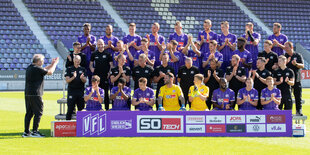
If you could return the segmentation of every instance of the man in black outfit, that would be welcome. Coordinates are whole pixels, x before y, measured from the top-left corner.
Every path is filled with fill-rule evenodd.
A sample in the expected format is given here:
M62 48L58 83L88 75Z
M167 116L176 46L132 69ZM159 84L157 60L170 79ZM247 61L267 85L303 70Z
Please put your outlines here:
M301 116L303 116L302 111L302 106L301 101L302 95L301 76L301 69L304 68L304 62L303 58L301 54L295 52L293 48L294 48L292 42L287 42L283 45L285 46L284 50L286 51L285 56L288 60L287 64L286 64L289 69L293 70L295 77L295 83L292 87L293 89L293 93L295 98L296 110L296 115Z
M77 105L78 111L79 111L83 110L85 105L84 98L84 88L85 90L84 84L86 83L87 79L87 73L85 68L80 66L81 58L79 55L75 55L73 61L74 61L74 65L67 68L66 71L65 75L66 81L68 84L67 107L68 106L66 117L66 120L71 120L72 114L75 108L75 105Z
M267 39L264 43L264 51L258 54L258 57L264 57L266 59L266 63L265 67L268 71L272 72L278 68L278 56L275 52L271 51L273 45L272 41L268 40Z
M200 73L198 68L197 67L192 65L192 58L188 57L186 57L185 61L185 65L179 68L177 79L180 86L184 95L185 101L185 107L187 103L188 105L188 95L189 89L193 84L194 86L194 78L195 74L199 74ZM191 107L191 103L189 103L189 107Z
M286 66L287 62L287 58L284 55L280 55L282 56L279 56L278 61L279 69L274 72L273 75L274 80L276 85L279 90L280 88L282 98L281 99L281 104L279 105L279 109L282 110L284 105L284 110L292 110L292 105L291 88L294 84L295 78L294 72Z
M152 76L155 83L157 83L156 94L156 98L158 98L159 91L161 87L165 85L164 80L165 75L169 72L173 74L174 72L174 71L173 67L169 66L168 63L169 59L169 55L167 53L163 53L161 61L161 65L156 67L155 71L154 71ZM158 111L158 103L156 99L156 107Z
M52 60L51 64L44 68L42 66L44 62L44 56L40 54L35 54L33 57L32 64L29 65L26 70L25 93L25 99L26 111L24 123L25 123L24 130L22 137L43 137L46 135L41 134L38 130L39 125L41 117L43 113L43 104L42 97L43 93L44 77L46 75L52 75L59 61L58 57ZM32 118L34 114L33 127L33 131L31 134L29 128L31 119L33 119Z
M100 88L104 89L104 99L105 109L108 110L109 108L109 75L111 68L113 65L113 59L110 53L106 50L104 50L104 41L101 39L99 39L97 43L98 50L93 53L92 53L90 61L90 67L89 65L90 71L94 74L92 75L97 75L100 77L100 81L99 86Z
M138 64L138 66L134 67L132 72L132 76L134 81L134 90L138 89L139 87L139 79L143 77L147 79L147 87L150 87L151 89L152 73L154 70L152 67L146 64L147 60L147 56L144 53L139 55Z
M75 55L79 55L81 57L81 61L80 66L86 68L87 63L87 59L85 54L81 52L81 44L78 42L74 42L73 45L73 49L74 51L67 56L66 64L65 67L67 68L73 65L74 65L73 59Z
M114 86L118 86L118 82L119 78L123 77L126 81L126 86L129 86L130 84L130 76L132 75L131 71L129 67L125 65L126 60L126 56L123 54L119 54L117 57L117 62L118 62L116 67L112 68L110 73L111 77L110 75L111 84L112 82Z

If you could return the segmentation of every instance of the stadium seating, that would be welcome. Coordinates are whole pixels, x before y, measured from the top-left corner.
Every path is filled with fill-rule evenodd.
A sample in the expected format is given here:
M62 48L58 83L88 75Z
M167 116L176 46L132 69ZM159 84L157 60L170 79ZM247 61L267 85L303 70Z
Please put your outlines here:
M1 0L0 5L0 20L1 18L0 27L0 57L1 55L0 64L0 70L23 70L30 64L33 54L37 53L41 53L47 55L41 44L33 34L33 33L27 25L22 17L15 7L11 0ZM50 62L50 59L45 60Z
M92 27L91 34L96 35L97 39L101 36L105 34L105 26L109 24L114 25L114 35L119 37L125 35L120 28L116 25L114 20L110 17L98 1L92 1L58 0L24 0L24 2L36 20L50 39L56 44L58 40L62 40L67 48L72 48L72 42L77 40L78 36L83 34L82 27L84 23L91 23Z

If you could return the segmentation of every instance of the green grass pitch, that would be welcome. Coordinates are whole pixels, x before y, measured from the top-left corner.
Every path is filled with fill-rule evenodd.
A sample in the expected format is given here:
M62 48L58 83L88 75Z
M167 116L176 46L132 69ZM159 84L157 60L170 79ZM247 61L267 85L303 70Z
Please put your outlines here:
M120 137L110 138L79 138L75 137L69 138L58 138L50 137L50 131L51 123L54 119L54 115L59 113L59 105L55 102L62 97L62 91L45 91L43 98L44 100L44 113L39 127L41 132L48 136L45 138L22 138L21 135L23 131L25 108L23 92L0 92L0 154L88 154L190 154L265 154L310 154L310 136L308 131L306 137L300 138L289 137L283 138L271 138L219 137L154 137L124 138ZM307 101L303 107L303 114L310 116L310 89L303 89L303 99ZM308 119L305 126L310 127L310 122Z

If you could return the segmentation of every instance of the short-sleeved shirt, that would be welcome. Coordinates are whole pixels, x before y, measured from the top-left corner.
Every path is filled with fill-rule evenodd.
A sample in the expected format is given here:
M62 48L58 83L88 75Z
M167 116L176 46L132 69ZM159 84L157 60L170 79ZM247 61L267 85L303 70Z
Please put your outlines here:
M210 91L212 91L218 88L219 88L219 84L213 76L214 70L213 71L210 67L206 69L204 73L204 77L207 78L208 78L208 73L209 69L211 71L211 75L207 83L206 82L206 87L207 85L210 89ZM224 73L222 69L217 68L215 71L217 76L220 78L223 78L224 77ZM212 94L209 95L212 96Z
M150 37L149 50L153 51L155 54L155 65L154 65L155 67L160 65L160 61L159 59L161 51L160 50L157 46L157 43L155 41L155 36L152 34L150 34L149 37ZM161 45L164 41L165 43L165 38L162 36L158 34L158 41Z
M76 78L74 79L69 83L68 84L68 93L78 94L82 94L83 95L85 87L85 83L80 79L81 74L84 74L85 78L87 76L86 69L84 67L80 67L80 66L76 68L75 66L71 66L66 69L65 76L66 77L68 76L69 78L73 77L74 72L76 72Z
M220 34L218 40L219 46L223 46L221 45L225 44L225 39L228 38L230 43L232 44L236 44L237 42L237 36L233 34L229 33L226 37L222 32L221 36ZM223 61L230 61L233 54L233 50L227 45L219 52L223 55Z
M199 69L197 67L193 66L190 68L185 67L187 66L183 66L179 69L178 76L176 77L180 78L180 87L181 87L184 94L187 94L188 91L190 87L191 86L195 84L193 83L195 74L199 74Z
M104 41L105 45L108 45L108 41L111 41L113 46L116 47L117 45L117 43L119 39L115 36L111 35L111 37L109 38L105 35L106 36L101 36L100 39L102 39ZM113 55L114 51L112 48L105 49L107 50L107 51Z
M119 67L117 66L113 68L112 68L110 73L111 77L112 75L116 77L119 73ZM123 68L123 70L126 76L131 76L132 75L131 71L129 67L124 65ZM121 76L114 82L114 86L117 86L118 84L119 78L123 77ZM129 86L129 84L130 82L125 85Z
M153 60L155 61L155 55L153 51L148 50L148 52L147 56L150 61L154 61ZM134 56L134 60L138 61L140 55L146 53L144 51L140 50L141 51L137 51L137 52Z
M176 32L169 35L168 43L169 42L171 42L169 41L174 40L178 42L177 50L179 47L184 47L186 46L188 42L188 38L187 34L183 33L179 36ZM181 52L181 50L178 51Z
M122 97L121 92L119 92L116 97L113 101L112 110L130 110L130 108L127 102L127 100L126 100ZM123 91L130 99L131 93L131 89L129 87L125 86L124 85ZM111 94L113 94L117 93L118 89L118 87L116 86L111 89Z
M282 98L281 91L279 89L275 88L274 88L271 90L270 90L267 88L266 88L262 90L261 95L261 99L265 99L263 100L267 101L271 99L271 94L276 94L274 95L277 99L281 99ZM273 101L272 100L269 104L263 105L263 110L279 110L278 105Z
M275 36L274 34L270 36L269 35L268 40L274 41L272 40L276 39L280 44L284 45L288 40L287 36L283 34L278 35L280 36ZM283 55L284 55L285 52L281 47L275 46L272 48L272 52L273 50L276 54L277 53L278 56Z
M283 70L280 68L273 73L273 77L276 78L276 81L280 81L280 78L283 77L283 82L279 85L277 85L277 88L281 90L283 98L287 96L283 94L290 94L291 90L291 86L286 83L288 82L285 82L286 77L288 77L290 79L295 77L294 74L294 73L291 69L287 68L286 68Z
M249 95L250 97L250 101L258 101L259 97L258 95L258 91L254 88L253 88L249 91L246 90L246 88L243 88L238 91L238 93L237 98L241 100L245 99L243 97L244 95L247 96ZM256 110L256 106L253 106L247 99L245 102L240 105L239 106L239 110Z
M137 46L140 46L141 44L141 36L140 36L136 34L133 36L132 36L128 34L128 36L127 34L124 38L123 36L123 40L124 44L128 44L132 42L133 41L135 42L133 43ZM135 56L137 52L137 51L132 45L131 47L130 45L129 50L133 56Z
M226 105L229 104L231 103L229 102L234 102L235 100L235 95L234 91L228 88L224 91L226 92L222 92L220 88L219 88L215 90L214 89L212 99L211 101L216 103L221 106L223 103L224 105L223 109L215 107L214 106L214 110L226 110Z
M88 63L87 62L87 58L85 54L81 52L77 54L76 54L72 52L72 53L69 54L70 58L71 56L71 60L70 62L68 58L67 57L65 68L66 66L66 68L74 65L74 61L73 63L74 57L75 55L79 55L81 58L80 66L86 68L87 68L87 64L90 64Z
M189 50L188 53L187 57L188 57L192 58L193 64L193 66L197 66L195 67L200 68L201 65L199 60L201 57L202 56L198 56L193 50Z
M81 52L85 54L86 56L86 60L88 66L88 63L89 64L92 52L90 46L88 46L84 48ZM78 42L81 43L81 44L83 47L86 43L88 36L82 35L78 37ZM95 44L97 44L96 39L96 37L90 34L89 35L90 39L90 43L93 44L97 45ZM86 67L88 68L87 66Z
M200 50L204 53L202 54L208 53L210 52L209 47L209 41L212 40L214 40L218 41L218 35L213 31L211 31L209 32L210 40L209 40L207 40L207 32L205 31L200 31L198 34L197 40L200 41L201 41L201 35L205 36L204 37L204 43L202 44Z
M263 83L255 76L254 81L254 88L260 93L263 89L267 87L267 85ZM270 71L266 70L268 69L261 70L257 69L256 72L261 78L265 79L269 76L272 76Z
M156 77L160 76L160 72L163 72L165 74L169 72L174 74L174 70L171 66L167 65L165 68L163 65L159 65L161 66L157 66L153 73L152 77L156 76ZM159 94L159 90L162 86L166 85L164 83L164 78L161 78L157 84L157 93L155 94Z
M115 51L112 55L113 59L113 65L116 66L118 65L117 58L117 56L121 53L119 51ZM130 61L127 51L124 51L123 54L126 58L125 63L126 66L130 67Z
M93 64L95 69L94 70L94 75L98 75L102 77L107 77L108 73L109 73L110 69L112 66L110 66L110 63L114 61L113 60L111 54L106 50L102 52L99 52L98 50L92 54L91 59L90 61L95 63Z
M273 72L272 66L276 63L278 63L278 55L274 52L272 51L268 53L265 51L264 51L260 53L259 52L258 57L264 57L266 60L269 59L268 62L265 66L265 67L268 71Z
M244 86L245 88L245 84L237 79L234 75L231 80L229 82L229 88L230 88L236 92L234 93L237 93L239 89L243 88ZM237 75L241 77L246 75L245 69L244 67L240 67L240 65L237 69L236 74ZM233 67L231 66L229 66L226 71L226 75L231 75L233 71Z
M200 94L208 97L209 95L209 88L206 86L202 84L202 85L195 90L195 86L191 86L189 89L188 94L188 96L194 97L193 101L191 103L191 109L195 111L205 111L203 110L207 109L206 101L205 101L198 97L199 92Z
M102 106L100 102L99 101L99 97L98 99L97 93L95 90L94 92L86 103L86 109L87 111L91 111L102 110ZM85 90L85 92L84 96L88 96L91 92L92 91L92 87L88 87ZM102 98L104 98L104 90L99 87L99 93Z
M245 59L245 63L250 64L248 63L253 63L253 61L251 53L245 49L243 52L239 51L240 50L236 50L235 49L234 54L237 54L240 58L240 63L239 61L240 66L244 67L246 66L243 66L242 61L241 63L241 59Z
M151 67L152 66L146 65L143 69L142 67L138 65L139 66L134 67L132 71L132 76L134 79L134 87L136 90L139 86L139 79L143 77L147 79L147 86L150 87L151 87L152 72L155 70Z
M136 101L139 101L140 98L145 98L146 101L154 100L155 98L154 90L148 87L147 86L146 90L143 91L143 90L139 88L134 91L133 99L136 99ZM138 104L135 108L140 110L141 111L148 111L152 110L152 106L149 105L145 103L142 103Z
M215 52L214 55L215 59L219 62L223 62L223 55L219 52ZM204 55L203 62L206 62L211 54L211 52L210 52L208 53L207 53ZM209 67L209 63L208 65L204 68L208 68Z
M247 43L245 47L245 49L249 51L251 54L253 60L257 60L259 51L258 47L258 43L257 45L253 45L253 43L250 38L249 36L247 39ZM255 41L256 39L260 41L261 39L261 35L259 33L255 32L253 32L252 35ZM242 37L245 38L246 34L243 34Z
M27 67L26 71L25 86L25 96L42 96L43 94L44 81L44 77L48 72L47 70L40 66L37 66L33 64L31 64Z
M285 52L285 57L287 58L291 57L291 60L287 63L287 67L291 69L292 70L293 70L295 77L295 82L300 82L301 80L301 70L302 69L298 68L291 63L293 62L291 61L296 60L297 63L299 63L303 64L304 62L302 55L299 53L294 52L292 56L290 56L286 53Z
M181 88L177 85L173 84L174 85L170 88L167 87L167 85L165 85L160 88L159 97L162 97L163 99L163 106L166 111L178 111L180 109L179 98L180 96L184 96L183 95Z
M184 60L183 53L182 55L179 51L175 51L174 53L175 57L179 60L175 62L172 62L172 58L170 54L170 52L167 52L169 56L170 60L169 58L168 65L174 68L174 74L177 75L178 73L179 68L182 66L183 65L181 65Z

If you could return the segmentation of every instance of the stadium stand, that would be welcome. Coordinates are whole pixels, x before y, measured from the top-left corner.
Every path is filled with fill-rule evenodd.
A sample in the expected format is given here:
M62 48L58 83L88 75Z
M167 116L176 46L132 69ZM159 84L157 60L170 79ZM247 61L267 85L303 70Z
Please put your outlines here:
M23 70L27 68L31 61L33 54L39 53L44 54L46 58L44 63L47 63L51 61L50 55L47 53L28 26L18 11L15 7L11 0L1 0L0 5L0 20L1 18L0 27L0 70Z
M91 33L98 38L105 34L105 26L109 24L114 25L114 36L123 36L126 34L116 25L114 20L110 17L100 4L98 1L83 1L65 0L67 1L59 0L47 0L43 1L39 0L24 0L24 2L27 6L34 17L41 27L53 42L55 45L57 42L57 40L61 40L65 45L68 49L72 48L72 42L77 40L77 37L82 34L83 34L82 27L84 23L92 23L92 29Z

